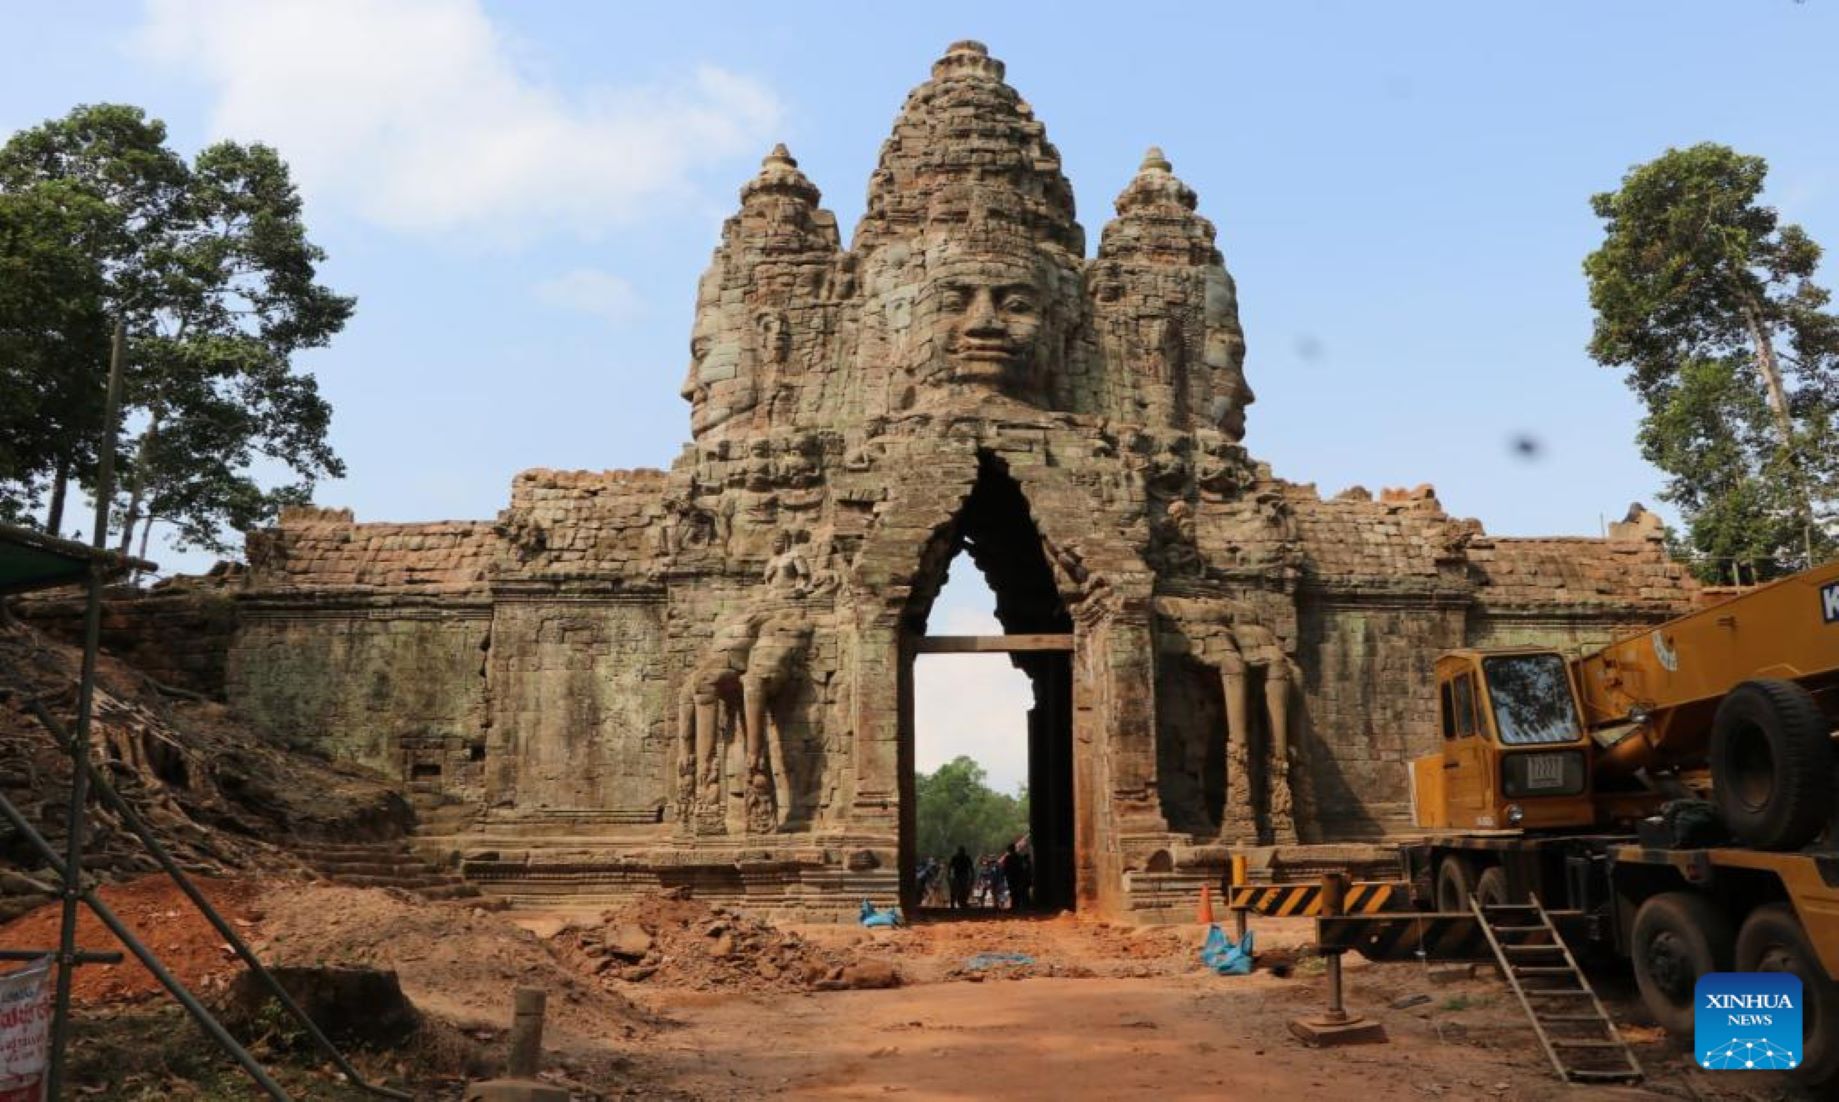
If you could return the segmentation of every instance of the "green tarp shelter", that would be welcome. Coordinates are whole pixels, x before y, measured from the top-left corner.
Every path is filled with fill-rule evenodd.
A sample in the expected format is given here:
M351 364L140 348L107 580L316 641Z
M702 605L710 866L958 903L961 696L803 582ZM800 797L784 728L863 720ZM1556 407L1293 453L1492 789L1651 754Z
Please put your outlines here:
M153 564L108 551L99 551L83 543L59 538L17 526L0 524L0 596L66 585L82 584L89 580L92 564L99 564L105 577L114 577L134 569L153 570Z

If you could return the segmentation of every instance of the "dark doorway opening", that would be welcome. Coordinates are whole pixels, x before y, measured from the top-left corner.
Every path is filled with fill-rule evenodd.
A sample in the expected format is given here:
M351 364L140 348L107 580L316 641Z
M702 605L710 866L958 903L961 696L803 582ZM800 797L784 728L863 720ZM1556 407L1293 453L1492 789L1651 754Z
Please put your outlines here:
M986 453L979 455L979 479L951 528L931 544L906 613L901 681L901 848L903 893L909 911L921 904L916 875L922 858L946 856L919 852L917 844L915 663L918 651L952 628L928 623L952 563L967 555L994 596L994 616L1001 633L979 640L979 645L1006 647L1005 637L1027 636L1038 649L980 654L975 661L1010 663L1028 679L1028 703L1022 732L995 732L992 737L1026 738L1027 846L1033 867L1032 910L1046 912L1073 908L1076 897L1071 622L1022 492L999 459ZM1060 637L1062 644L1037 637ZM930 626L935 638L924 643Z

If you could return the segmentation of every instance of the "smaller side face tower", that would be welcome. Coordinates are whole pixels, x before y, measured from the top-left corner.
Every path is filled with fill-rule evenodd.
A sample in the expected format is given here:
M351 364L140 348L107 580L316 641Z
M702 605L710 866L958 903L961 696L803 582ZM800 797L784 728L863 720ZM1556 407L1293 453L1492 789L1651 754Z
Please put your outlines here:
M690 346L691 362L680 392L691 405L691 433L699 442L730 438L795 422L808 382L821 379L833 324L833 283L839 267L839 238L834 215L818 206L820 194L782 144L764 159L759 174L741 189L741 210L724 224L721 244L699 284Z
M1104 362L1129 366L1129 384L1119 387L1117 406L1135 406L1136 419L1190 428L1213 427L1235 442L1243 438L1246 408L1255 399L1243 373L1245 342L1239 320L1235 285L1216 246L1214 225L1196 212L1196 192L1174 176L1160 149L1150 148L1136 176L1115 201L1117 216L1103 231L1098 256L1087 274L1098 342Z

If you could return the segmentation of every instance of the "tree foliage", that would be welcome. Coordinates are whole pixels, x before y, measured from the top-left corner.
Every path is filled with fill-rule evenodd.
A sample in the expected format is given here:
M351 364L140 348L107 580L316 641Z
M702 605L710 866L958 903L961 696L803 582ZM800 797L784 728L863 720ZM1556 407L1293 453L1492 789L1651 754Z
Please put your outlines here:
M109 324L119 319L127 333L118 543L125 550L157 520L172 524L178 545L225 549L224 532L267 520L281 503L306 499L316 479L343 473L326 440L331 415L311 376L294 371L294 354L324 344L345 326L354 304L316 281L323 252L307 239L299 198L286 166L269 146L219 142L188 162L167 147L165 126L134 107L97 104L14 135L0 151L0 272L25 280L31 289L0 293L0 395L22 394L31 403L0 413L0 496L15 512L34 507L49 487L46 527L59 528L63 484L70 479L91 487L107 376ZM291 470L298 482L265 489L251 471L263 463Z
M1628 383L1647 408L1638 437L1644 456L1670 477L1662 496L1679 508L1687 524L1684 540L1706 580L1730 579L1740 567L1746 580L1791 571L1829 557L1839 545L1835 511L1839 477L1839 320L1826 310L1830 294L1812 281L1822 251L1798 226L1781 223L1775 210L1759 202L1768 166L1760 159L1709 143L1667 153L1630 171L1618 191L1593 196L1592 207L1605 224L1605 241L1584 263L1596 319L1589 351L1600 363L1627 370Z
M970 757L959 756L931 773L916 775L916 835L919 856L948 858L961 844L974 856L997 853L1029 832L1029 800L1025 789L1015 797L989 789L984 768Z

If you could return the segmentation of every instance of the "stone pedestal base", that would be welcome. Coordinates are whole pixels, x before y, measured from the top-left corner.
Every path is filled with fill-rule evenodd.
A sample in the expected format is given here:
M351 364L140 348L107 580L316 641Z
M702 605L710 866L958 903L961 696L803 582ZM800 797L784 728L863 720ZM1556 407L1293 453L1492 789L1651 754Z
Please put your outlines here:
M571 1096L567 1090L534 1080L520 1079L500 1079L473 1083L467 1087L462 1102L569 1102Z
M1290 1029L1297 1038L1312 1046L1325 1047L1371 1043L1386 1043L1388 1039L1384 1027L1379 1022L1358 1016L1331 1017L1325 1015L1291 1020Z

